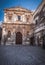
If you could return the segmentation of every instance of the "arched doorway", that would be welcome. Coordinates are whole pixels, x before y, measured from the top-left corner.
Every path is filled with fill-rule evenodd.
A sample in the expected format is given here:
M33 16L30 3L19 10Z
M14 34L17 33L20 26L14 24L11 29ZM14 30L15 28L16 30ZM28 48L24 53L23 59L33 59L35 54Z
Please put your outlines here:
M16 44L22 44L22 34L19 32L17 32L16 35Z
M33 35L30 39L30 45L34 45L35 39L34 41L34 37Z

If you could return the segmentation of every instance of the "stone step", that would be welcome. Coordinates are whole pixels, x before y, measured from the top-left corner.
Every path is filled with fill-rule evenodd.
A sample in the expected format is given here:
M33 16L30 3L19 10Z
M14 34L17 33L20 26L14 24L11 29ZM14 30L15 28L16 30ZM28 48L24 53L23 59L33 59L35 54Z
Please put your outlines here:
M16 43L14 42L9 41L11 42L6 42L6 45L14 45Z

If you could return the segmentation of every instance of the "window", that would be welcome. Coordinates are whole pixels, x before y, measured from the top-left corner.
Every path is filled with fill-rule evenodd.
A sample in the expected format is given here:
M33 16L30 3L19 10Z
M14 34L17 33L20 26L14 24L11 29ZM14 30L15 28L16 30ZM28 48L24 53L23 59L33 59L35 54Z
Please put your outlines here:
M11 20L12 16L9 16L9 20Z
M27 16L27 21L29 21L29 18Z
M29 35L29 31L27 31L27 35Z
M38 22L37 21L36 19L36 26Z
M20 16L18 16L18 20L20 20Z

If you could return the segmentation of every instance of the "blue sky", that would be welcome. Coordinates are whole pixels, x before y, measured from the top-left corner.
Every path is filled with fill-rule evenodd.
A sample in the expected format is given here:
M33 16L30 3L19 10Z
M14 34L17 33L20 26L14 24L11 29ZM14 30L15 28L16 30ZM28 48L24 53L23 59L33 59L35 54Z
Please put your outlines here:
M0 21L3 21L4 17L4 13L3 9L6 8L13 7L20 6L29 10L36 10L37 6L41 3L42 0L0 0Z

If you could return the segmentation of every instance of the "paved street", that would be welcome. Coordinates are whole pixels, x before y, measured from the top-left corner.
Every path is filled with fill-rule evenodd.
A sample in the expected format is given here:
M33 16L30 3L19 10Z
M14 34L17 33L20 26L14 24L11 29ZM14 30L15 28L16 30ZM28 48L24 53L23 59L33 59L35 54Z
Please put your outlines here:
M39 47L31 46L25 46L18 45L14 46L0 46L0 65L45 65L45 50Z

